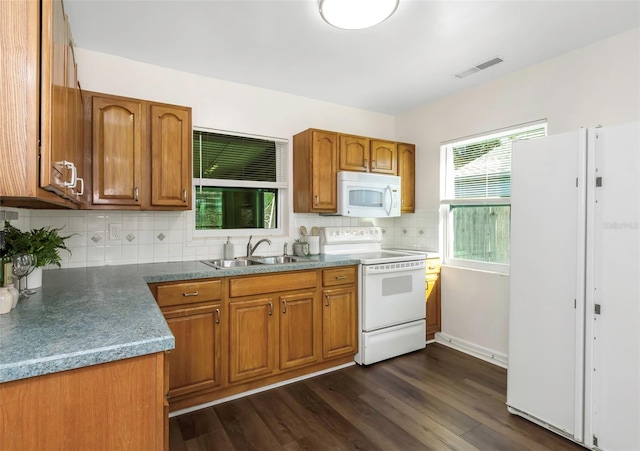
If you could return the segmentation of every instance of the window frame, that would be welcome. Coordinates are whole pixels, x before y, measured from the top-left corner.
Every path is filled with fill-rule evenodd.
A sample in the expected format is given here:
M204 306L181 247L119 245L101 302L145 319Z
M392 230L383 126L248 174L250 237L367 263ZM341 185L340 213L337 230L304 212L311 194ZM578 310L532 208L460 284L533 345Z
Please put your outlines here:
M452 161L450 157L451 148L459 146L501 137L515 132L519 133L538 128L544 128L544 136L548 136L548 123L546 119L539 120L478 134L464 138L452 140L441 143L440 154L440 207L439 212L441 227L441 244L443 265L508 275L510 267L509 263L497 263L457 258L453 257L454 227L451 207L478 206L506 206L511 207L511 197L491 197L456 199L452 191L454 187L453 172L450 168Z
M283 180L276 182L269 182L234 180L214 179L196 177L192 177L192 195L194 207L189 211L187 230L187 237L189 241L211 238L244 237L251 235L269 236L270 237L285 236L288 229L289 179L288 175L289 169L289 139L220 130L194 126L192 132L196 131L240 137L254 138L275 141L276 147L285 146L278 151L282 153L282 159L277 163L283 165ZM277 218L277 227L272 229L257 228L196 230L196 199L197 191L201 186L249 188L272 188L277 189L277 206L276 210Z

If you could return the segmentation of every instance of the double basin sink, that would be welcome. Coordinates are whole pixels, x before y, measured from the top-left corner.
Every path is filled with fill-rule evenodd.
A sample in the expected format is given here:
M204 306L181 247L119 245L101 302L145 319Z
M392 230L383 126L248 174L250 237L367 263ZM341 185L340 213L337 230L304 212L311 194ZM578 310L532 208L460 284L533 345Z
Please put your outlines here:
M293 256L279 256L261 257L255 256L257 257L238 257L234 259L226 259L202 260L202 263L204 263L215 268L223 268L244 267L254 265L263 265L297 263L308 262L309 260L301 257Z

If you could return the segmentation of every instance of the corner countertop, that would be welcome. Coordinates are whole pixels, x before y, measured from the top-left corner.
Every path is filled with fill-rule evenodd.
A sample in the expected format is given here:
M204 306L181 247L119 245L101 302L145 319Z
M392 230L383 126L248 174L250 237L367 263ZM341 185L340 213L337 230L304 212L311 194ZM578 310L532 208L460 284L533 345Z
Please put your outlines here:
M259 265L239 268L215 269L198 261L167 263L109 266L43 271L43 285L30 299L21 298L16 308L9 313L0 316L0 383L6 382L173 349L175 345L174 338L148 287L148 283L266 273L358 264L359 260L344 256L320 256L309 257L309 262L291 264Z

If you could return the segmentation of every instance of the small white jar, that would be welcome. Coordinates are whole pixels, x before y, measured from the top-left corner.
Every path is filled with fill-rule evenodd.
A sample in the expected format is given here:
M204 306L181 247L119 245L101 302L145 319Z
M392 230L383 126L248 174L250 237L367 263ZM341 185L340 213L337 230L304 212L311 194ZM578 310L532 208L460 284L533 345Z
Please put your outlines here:
M2 287L0 289L0 314L5 314L10 312L12 308L13 300L13 295L9 292L8 288Z
M16 307L20 296L19 293L18 289L12 284L6 284L5 286L9 291L12 295L13 299L12 305L12 309Z

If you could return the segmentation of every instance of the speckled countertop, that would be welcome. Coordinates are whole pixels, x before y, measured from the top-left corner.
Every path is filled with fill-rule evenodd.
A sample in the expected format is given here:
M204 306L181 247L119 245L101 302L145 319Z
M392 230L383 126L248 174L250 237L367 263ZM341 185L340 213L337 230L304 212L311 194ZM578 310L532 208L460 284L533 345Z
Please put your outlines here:
M148 287L148 283L319 268L323 267L359 264L358 260L347 257L329 256L317 256L304 263L272 265L255 265L241 268L215 269L198 261L169 263L111 266L43 271L43 287L28 299L20 299L17 307L8 314L0 315L0 383L168 350L174 348L174 338Z

